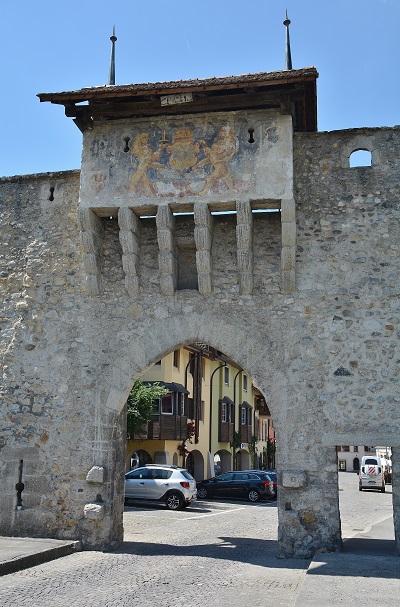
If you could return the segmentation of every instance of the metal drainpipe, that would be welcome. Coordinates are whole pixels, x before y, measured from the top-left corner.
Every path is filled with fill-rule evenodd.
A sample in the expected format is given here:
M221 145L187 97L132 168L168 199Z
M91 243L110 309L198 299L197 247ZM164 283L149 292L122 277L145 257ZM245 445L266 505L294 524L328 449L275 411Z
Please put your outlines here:
M213 382L213 378L216 372L223 367L224 367L228 366L227 365L226 361L225 363L216 368L211 375L210 380L210 411L209 416L210 414L209 433L209 451L211 455L212 449L212 413L213 405L212 394Z
M234 400L233 431L233 435L235 434L236 424L236 380L238 376L243 370L244 369L240 369L236 374L234 378L234 396L233 400ZM232 452L233 461L233 469L236 470L236 459L235 446L232 447L233 453Z

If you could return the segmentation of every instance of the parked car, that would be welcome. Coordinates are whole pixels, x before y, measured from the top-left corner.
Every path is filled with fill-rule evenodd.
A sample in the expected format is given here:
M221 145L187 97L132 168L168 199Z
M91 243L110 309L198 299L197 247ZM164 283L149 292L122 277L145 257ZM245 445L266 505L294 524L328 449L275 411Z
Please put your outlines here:
M168 509L173 510L178 510L190 505L192 501L196 500L197 491L196 482L189 472L185 469L174 466L153 464L149 464L142 467L136 468L125 474L125 500L134 499L132 500L165 502Z
M247 498L250 502L255 502L261 499L273 499L275 495L273 487L273 482L267 473L255 471L230 471L209 479L197 482L197 495L199 499L204 499L214 497Z
M277 497L277 474L275 471L267 470L252 470L252 472L257 472L266 473L271 479L273 483L275 497Z

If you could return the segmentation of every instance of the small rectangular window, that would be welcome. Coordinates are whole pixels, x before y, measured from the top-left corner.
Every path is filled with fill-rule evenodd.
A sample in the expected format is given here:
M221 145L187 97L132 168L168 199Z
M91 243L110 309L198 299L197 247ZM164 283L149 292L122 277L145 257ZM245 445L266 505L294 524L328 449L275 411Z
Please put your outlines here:
M179 369L179 354L180 354L179 350L175 350L173 353L173 366Z
M229 385L229 367L225 366L227 367L224 367L224 381L225 385Z
M172 415L173 413L173 393L169 393L162 397L161 406L161 413L167 415Z
M242 425L246 425L247 416L246 415L246 408L244 407L242 407L242 411L241 415Z
M243 390L247 392L248 386L248 380L247 375L244 375L243 378Z
M185 394L183 393L180 394L181 406L181 415L184 416L185 414Z

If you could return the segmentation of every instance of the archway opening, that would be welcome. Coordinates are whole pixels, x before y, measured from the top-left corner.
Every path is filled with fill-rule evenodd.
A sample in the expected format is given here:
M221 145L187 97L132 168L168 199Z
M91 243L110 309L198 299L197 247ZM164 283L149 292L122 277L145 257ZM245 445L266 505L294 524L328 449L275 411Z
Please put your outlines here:
M336 446L338 471L339 502L343 547L344 551L368 554L395 554L395 543L393 517L392 482L392 451L390 447L358 445Z
M262 469L274 465L274 457L271 458L271 445L275 445L275 430L269 404L252 376L233 360L222 352L205 343L195 342L180 346L163 356L154 364L143 372L140 379L141 388L162 388L160 395L154 399L152 407L137 427L127 424L130 429L126 450L126 473L131 469L149 464L163 466L174 466L185 468L197 482L228 471Z

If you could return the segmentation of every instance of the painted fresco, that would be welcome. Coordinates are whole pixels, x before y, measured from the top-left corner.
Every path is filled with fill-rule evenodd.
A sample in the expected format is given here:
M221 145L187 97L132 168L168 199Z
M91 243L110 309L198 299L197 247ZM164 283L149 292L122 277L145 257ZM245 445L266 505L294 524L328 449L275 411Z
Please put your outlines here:
M279 121L259 116L236 116L236 120L169 120L160 125L153 121L141 122L140 126L130 123L109 139L106 131L94 133L88 139L86 149L89 155L83 182L82 198L100 203L108 203L110 195L115 196L122 201L134 198L156 199L167 197L175 198L210 197L214 196L226 198L245 196L280 196L285 184L291 182L286 173L287 167L283 161L287 146L292 140L285 136L285 126Z
M208 192L237 192L241 182L235 178L235 173L230 165L238 151L238 146L232 126L225 126L217 129L212 133L206 133L207 138L201 138L196 131L184 126L175 130L169 142L165 133L152 136L148 132L136 134L130 153L131 172L129 178L129 190L137 196L153 197L161 194L173 196L177 194L194 195L198 194L202 195Z

